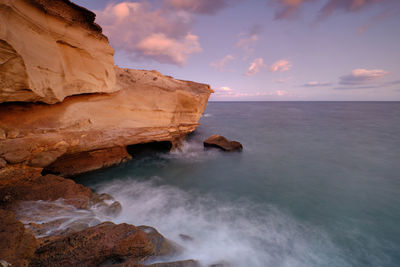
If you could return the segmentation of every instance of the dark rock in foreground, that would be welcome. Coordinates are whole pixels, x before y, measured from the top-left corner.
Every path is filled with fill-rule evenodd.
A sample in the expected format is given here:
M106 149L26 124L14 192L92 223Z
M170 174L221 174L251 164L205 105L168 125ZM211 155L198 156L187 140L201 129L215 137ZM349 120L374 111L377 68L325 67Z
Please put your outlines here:
M148 266L151 267L198 267L200 266L197 261L191 260L186 260L184 261L169 262L165 263L158 263L150 265Z
M207 138L204 142L204 147L209 148L207 147L212 147L221 149L225 151L241 151L243 148L242 144L236 141L232 141L222 136L215 134Z
M16 220L13 212L0 209L0 260L3 260L4 262L0 262L0 266L6 265L5 261L14 266L28 266L29 262L33 258L36 247L36 241L34 237L30 234L25 231L24 225L20 222Z
M35 258L30 264L30 266L109 266L120 263L123 267L125 261L129 262L128 266L141 266L140 263L151 256L161 256L165 253L169 253L174 250L173 245L153 228L149 227L136 227L132 225L124 224L120 224L116 225L110 222L106 222L96 226L88 228L82 231L67 235L54 240L50 240L42 242L42 246L35 252Z

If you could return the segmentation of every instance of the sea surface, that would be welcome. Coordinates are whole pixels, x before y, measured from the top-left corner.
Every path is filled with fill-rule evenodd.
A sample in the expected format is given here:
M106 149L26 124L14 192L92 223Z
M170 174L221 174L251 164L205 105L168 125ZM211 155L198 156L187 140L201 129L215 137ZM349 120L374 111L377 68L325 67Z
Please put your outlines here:
M139 157L122 165L80 176L76 180L100 193L105 192L114 196L124 207L119 217L109 219L117 223L127 223L153 226L162 234L185 248L183 255L169 260L186 259L195 259L205 266L226 261L231 266L247 267L284 266L400 266L400 102L211 102L202 116L199 127L183 145L181 151ZM204 150L202 140L215 133L240 141L245 149L240 153L226 153L215 150ZM182 234L192 238L183 238Z

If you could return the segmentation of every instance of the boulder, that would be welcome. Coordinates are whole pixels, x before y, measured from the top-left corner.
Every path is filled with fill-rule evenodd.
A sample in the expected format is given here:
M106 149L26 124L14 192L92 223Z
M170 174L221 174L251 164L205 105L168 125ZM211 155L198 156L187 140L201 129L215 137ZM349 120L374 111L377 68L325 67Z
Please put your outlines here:
M236 141L232 141L220 135L215 134L207 138L204 142L204 147L208 148L211 147L218 148L224 151L241 151L243 148L242 144Z
M94 227L91 227L79 232L67 235L48 242L44 241L39 249L36 250L35 257L29 266L110 266L117 263L122 263L126 261L133 263L129 266L134 266L135 263L140 263L149 257L160 254L160 246L167 246L168 241L162 237L157 231L153 233L161 236L154 239L141 228L126 224L114 224L109 222L105 222ZM154 243L154 240L161 240L161 244Z
M28 266L32 258L33 258L36 247L36 239L30 234L26 232L23 224L15 219L13 212L0 209L0 260L1 260L0 264L3 266Z

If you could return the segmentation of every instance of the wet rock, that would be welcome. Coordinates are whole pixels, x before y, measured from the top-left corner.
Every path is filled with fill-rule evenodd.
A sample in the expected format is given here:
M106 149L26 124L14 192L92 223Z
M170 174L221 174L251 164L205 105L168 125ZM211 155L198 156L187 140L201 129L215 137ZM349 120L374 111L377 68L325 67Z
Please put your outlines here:
M223 261L221 261L221 262L210 265L208 266L211 267L229 267L231 266L229 262Z
M0 168L2 168L6 167L7 163L3 158L0 158Z
M188 235L183 234L179 234L179 236L182 240L186 242L187 241L193 241L194 240L193 237L192 237Z
M121 224L117 225L107 222L96 226L88 228L82 231L62 237L44 244L43 246L36 250L35 257L30 266L109 266L113 263L123 262L128 258L134 267L133 262L139 263L151 256L157 255L161 250L162 244L155 244L153 237L138 227L126 224ZM155 241L163 239L158 236Z
M145 232L150 239L154 247L153 257L171 256L175 255L179 253L183 250L183 248L162 236L155 228L147 226L138 226L138 227L141 231Z
M0 209L0 260L1 258L0 266L11 266L6 264L12 264L12 266L27 266L33 257L36 246L36 241L34 237L30 234L26 232L23 224L15 219L13 212Z
M200 267L199 263L197 261L193 260L185 260L183 261L170 262L162 263L156 263L148 266L151 267Z
M53 201L61 198L65 200L66 203L72 205L77 208L87 208L89 205L92 193L90 189L76 183L72 180L53 175L42 176L39 169L20 166L13 166L0 169L0 200L4 200L7 196L12 199L12 202L0 202L0 206L11 208L9 205L17 205L19 201L42 200L46 200Z
M12 139L16 138L18 137L20 133L18 129L11 129L13 130L9 130L7 133L7 138Z
M5 131L1 128L0 129L0 140L2 140L6 139L6 135Z
M122 210L122 205L111 196L107 194L103 193L101 194L93 193L90 202L90 206L98 210L105 215L114 217L118 215Z
M205 140L203 143L206 148L212 147L221 149L225 151L241 151L243 148L242 144L236 141L232 141L222 136L215 134Z
M4 260L0 260L0 267L11 267L12 265L6 261Z

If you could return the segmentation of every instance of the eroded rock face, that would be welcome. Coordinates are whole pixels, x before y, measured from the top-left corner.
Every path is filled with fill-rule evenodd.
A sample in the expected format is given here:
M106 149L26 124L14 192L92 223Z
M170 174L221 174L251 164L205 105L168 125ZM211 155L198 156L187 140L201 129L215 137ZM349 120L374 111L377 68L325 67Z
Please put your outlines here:
M159 141L169 141L173 143L195 130L202 113L206 106L211 91L208 85L178 80L162 75L155 71L130 70L116 68L119 91L112 94L79 95L67 98L61 103L51 105L39 104L12 104L0 105L0 128L5 133L6 139L0 139L0 156L9 164L21 164L39 167L48 167L60 158L69 158L64 165L79 153L90 151L86 158L93 158L98 150L115 152L115 148L135 144ZM87 168L91 170L105 166L113 165L107 163L107 153L97 153L98 163L93 162L93 167ZM108 157L113 162L119 162L125 157ZM75 165L74 173L79 173L78 165Z
M87 93L110 92L118 90L115 86L115 78L113 58L113 50L109 44L100 27L94 23L95 14L66 0L54 0L50 1L38 0L6 0L0 2L0 102L18 101L54 103L62 101L66 96Z
M13 212L0 209L0 259L7 262L13 266L28 266L29 262L33 258L36 247L36 241L34 237L30 234L26 232L23 224L15 219Z
M207 138L204 142L204 147L208 148L211 147L218 148L224 151L241 151L243 148L242 144L236 141L232 141L220 135L215 134Z
M132 158L127 152L125 147L115 147L108 149L103 149L91 151L87 151L69 155L64 156L57 159L56 161L45 168L46 172L52 173L63 176L63 177L75 175L99 169L104 168L124 162Z

